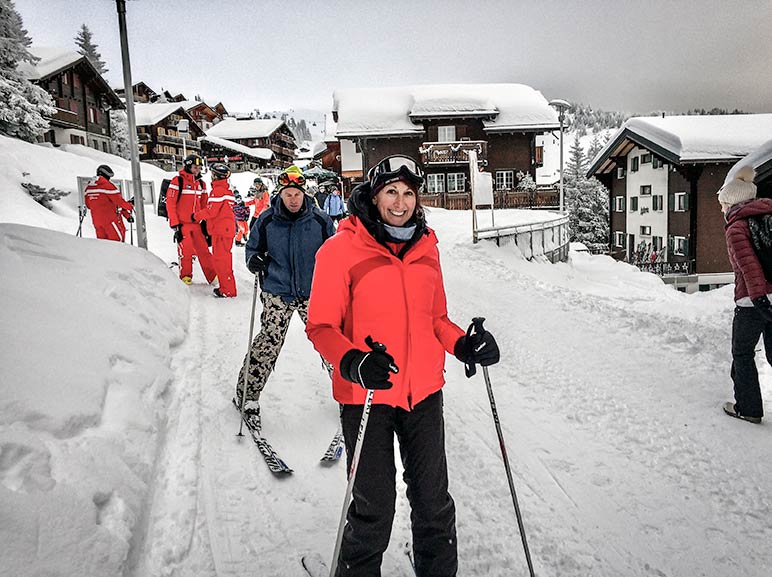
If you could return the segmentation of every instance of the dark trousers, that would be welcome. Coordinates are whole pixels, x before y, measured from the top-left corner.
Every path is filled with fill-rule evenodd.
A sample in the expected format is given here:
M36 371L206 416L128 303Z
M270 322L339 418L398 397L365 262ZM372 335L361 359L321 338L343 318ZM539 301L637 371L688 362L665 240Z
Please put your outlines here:
M755 359L755 348L762 333L764 338L764 347L767 360L772 366L772 322L767 321L754 307L735 307L732 332L732 358L731 375L734 385L735 400L738 412L744 416L757 417L763 417L763 405Z
M457 551L454 503L448 491L448 479L444 442L443 393L439 390L409 411L382 405L373 405L370 413L344 532L336 577L380 577L382 556L389 543L396 502L396 469L394 461L394 434L398 439L411 513L414 558L417 577L454 577L457 572ZM344 405L341 415L349 469L352 459L363 409L363 405Z

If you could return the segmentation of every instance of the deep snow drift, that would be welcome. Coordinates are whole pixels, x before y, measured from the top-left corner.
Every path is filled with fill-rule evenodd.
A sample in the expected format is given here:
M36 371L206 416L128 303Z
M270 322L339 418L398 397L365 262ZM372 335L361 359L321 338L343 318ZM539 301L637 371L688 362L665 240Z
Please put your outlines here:
M74 238L78 217L69 196L51 212L27 202L17 184L26 161L41 185L63 187L104 160L92 157L82 168L73 153L0 140L17 164L0 170L0 220L59 230L0 223L0 364L0 568L13 576L300 576L299 554L311 551L330 557L345 487L343 462L324 468L318 462L338 424L328 380L297 318L292 322L285 347L263 395L265 434L296 472L290 479L273 478L249 439L237 440L238 416L230 404L235 378L247 346L253 279L243 266L243 249L233 249L239 298L215 300L196 266L192 287L183 286L170 264L176 255L167 224L147 210L150 252L112 242ZM536 571L538 576L768 576L772 571L772 438L767 422L759 427L723 416L719 404L731 398L729 337L733 304L731 287L691 296L676 292L655 277L608 258L572 252L571 263L555 265L525 261L510 247L470 243L470 213L430 210L428 220L439 236L451 318L464 327L473 316L483 316L502 348L502 362L490 372ZM460 575L527 575L526 567L482 376L467 380L459 363L448 357L445 392L447 447L452 492L457 504ZM410 576L404 545L410 540L409 511L401 493L383 575ZM759 358L764 397L772 395L772 370ZM48 171L38 152L62 155L56 172Z

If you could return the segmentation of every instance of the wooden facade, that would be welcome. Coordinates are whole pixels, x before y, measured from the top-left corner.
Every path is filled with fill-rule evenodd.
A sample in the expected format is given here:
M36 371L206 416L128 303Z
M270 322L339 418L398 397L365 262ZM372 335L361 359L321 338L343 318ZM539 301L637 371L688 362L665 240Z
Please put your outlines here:
M205 134L203 130L193 119L181 105L153 124L138 125L137 130L141 161L151 163L167 171L175 171L181 168L181 164L186 154L196 153L201 154L201 143L197 140ZM189 138L183 139L177 131L178 122L186 118L189 122Z
M398 154L409 156L421 162L426 172L426 187L422 200L426 205L452 209L471 209L471 191L469 181L469 151L475 150L480 168L491 173L494 184L494 198L495 208L536 207L557 205L557 190L538 190L530 195L517 191L518 173L529 174L535 180L536 170L541 164L541 152L536 145L536 135L541 134L542 130L494 132L484 130L481 118L455 118L450 119L422 118L423 134L398 137L383 136L360 138L355 141L361 154L364 174L381 159L387 156ZM445 135L452 135L454 140L445 140Z
M50 94L56 108L56 113L49 119L51 127L43 136L43 140L55 145L68 144L82 144L104 152L112 153L110 117L108 112L112 109L123 109L124 105L118 96L86 58L75 53L71 63L61 68L32 80Z

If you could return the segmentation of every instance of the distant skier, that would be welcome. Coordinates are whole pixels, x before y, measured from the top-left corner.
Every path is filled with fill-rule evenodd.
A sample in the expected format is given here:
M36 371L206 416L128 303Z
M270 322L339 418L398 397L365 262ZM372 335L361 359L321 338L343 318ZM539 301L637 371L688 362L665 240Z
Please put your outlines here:
M345 206L340 194L340 190L336 187L327 197L324 202L324 211L336 222L345 217Z
M174 241L178 243L178 251L180 259L180 278L186 284L191 284L193 271L192 264L194 254L197 258L207 282L212 283L216 277L214 262L200 224L193 221L193 214L207 205L206 185L200 177L204 158L194 153L186 156L178 176L171 180L167 193L167 208L170 226L174 231Z
M214 288L213 293L215 297L235 297L237 293L232 264L232 248L235 230L235 222L233 208L235 199L227 180L231 172L225 164L215 163L209 166L212 177L212 192L208 197L206 207L196 211L192 217L197 221L206 221L208 232L212 238L212 257L219 284L219 288Z
M377 576L389 542L395 510L396 494L394 440L398 439L410 506L416 575L449 577L457 575L457 552L454 502L449 493L444 437L443 396L445 352L451 352L463 362L487 366L499 361L499 349L490 332L469 336L449 319L435 232L427 227L419 198L425 182L422 168L409 157L395 156L384 158L368 174L368 181L356 187L349 200L350 217L341 222L337 233L317 253L306 331L316 350L334 364L333 396L343 406L341 418L350 468L368 388L375 390L348 512L336 573L338 577ZM368 336L385 346L385 351L366 343ZM389 367L396 364L397 374Z
M233 193L235 200L233 207L233 211L235 220L236 227L235 246L243 246L246 242L248 238L250 209L245 203L237 189L233 187Z
M254 429L261 427L259 399L283 345L292 315L296 310L303 322L307 322L307 310L315 264L315 255L324 241L334 234L334 227L329 217L314 206L313 199L306 194L304 176L296 166L291 166L279 175L277 190L269 208L262 213L251 229L245 251L245 256L248 269L260 277L262 310L260 321L260 331L251 346L244 413ZM236 389L236 403L241 404L244 367L239 372ZM249 360L245 356L244 365Z
M84 192L85 198L85 206L83 210L89 209L92 214L92 220L96 233L97 238L124 242L126 229L123 219L130 223L135 222L132 213L134 209L133 205L124 199L118 189L110 180L114 175L113 170L107 165L100 165L97 169L95 178L88 182Z
M252 186L247 193L248 199L244 204L248 207L254 206L254 207L249 223L250 230L254 223L263 211L267 209L270 205L270 198L267 186L265 185L260 177L256 177Z
M756 199L757 186L753 183L754 173L753 167L744 167L718 191L718 197L726 222L725 235L730 262L734 271L735 281L734 297L735 303L732 331L732 362L730 374L734 384L735 403L727 402L722 407L727 414L756 424L761 423L763 415L763 404L755 358L755 348L762 334L767 362L772 364L772 307L769 302L772 297L772 284L769 271L765 277L765 270L759 255L768 255L765 259L769 265L772 258L771 240L768 236L765 242L753 234L750 219L772 216L772 199L764 198Z

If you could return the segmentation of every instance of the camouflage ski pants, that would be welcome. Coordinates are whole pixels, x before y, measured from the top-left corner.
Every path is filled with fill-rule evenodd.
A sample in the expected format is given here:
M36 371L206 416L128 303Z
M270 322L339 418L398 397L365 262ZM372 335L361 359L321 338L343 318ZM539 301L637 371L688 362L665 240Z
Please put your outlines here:
M289 304L279 296L261 291L260 296L263 308L260 318L260 333L254 338L249 354L245 359L237 379L236 392L236 400L240 403L242 396L242 389L245 366L249 361L249 374L247 378L246 401L258 401L270 374L273 369L284 342L293 313L297 311L304 324L307 322L308 299L297 299ZM322 361L326 368L331 372L324 361Z

